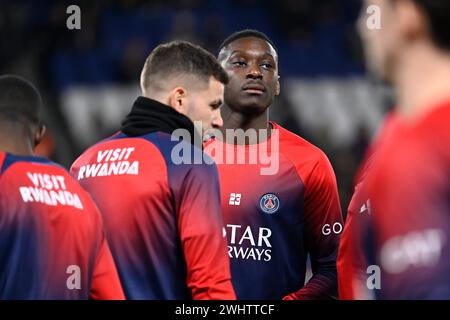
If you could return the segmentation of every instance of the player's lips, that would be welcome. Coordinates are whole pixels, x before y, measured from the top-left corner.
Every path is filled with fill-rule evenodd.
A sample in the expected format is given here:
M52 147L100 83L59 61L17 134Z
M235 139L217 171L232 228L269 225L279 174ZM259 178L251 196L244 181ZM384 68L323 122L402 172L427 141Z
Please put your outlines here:
M247 82L242 88L242 90L250 94L262 95L266 90L265 86L261 83L259 82Z

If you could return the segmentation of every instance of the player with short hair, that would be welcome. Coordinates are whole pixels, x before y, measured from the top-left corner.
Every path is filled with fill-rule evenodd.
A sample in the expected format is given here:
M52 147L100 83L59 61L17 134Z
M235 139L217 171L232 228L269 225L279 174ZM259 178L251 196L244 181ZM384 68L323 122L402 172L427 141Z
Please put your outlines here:
M95 204L86 191L59 165L45 158L33 156L33 150L43 137L46 128L41 124L40 112L42 105L42 99L37 89L25 79L11 75L0 76L0 299L123 299L124 297L118 275L104 235L102 219Z
M119 133L89 148L74 163L71 170L85 188L90 191L101 209L104 216L107 234L127 299L236 299L230 278L229 260L226 250L226 240L223 236L223 222L220 210L220 194L216 167L212 164L205 164L199 136L200 149L192 145L198 135L193 121L200 122L203 131L223 125L219 110L222 103L224 87L228 80L227 75L213 55L198 46L185 42L176 41L160 45L152 51L145 64L141 76L142 95L136 99L130 112L124 120ZM180 140L177 131L183 136L191 137L192 141ZM200 163L192 161L200 157Z
M221 184L222 210L227 230L231 263L232 279L238 299L323 299L337 296L336 259L339 240L339 234L342 230L342 219L335 177L330 163L322 151L298 136L286 130L276 123L268 120L268 108L280 91L278 71L278 55L272 41L264 34L255 30L244 30L230 35L220 47L218 58L231 79L225 89L225 100L221 111L224 122L223 131L205 145L205 150L216 160ZM313 275L311 280L305 284L306 265L308 254L311 258ZM228 134L243 132L249 133L242 138L238 134L230 140ZM239 153L245 156L245 161L239 160ZM264 165L270 162L274 165L269 168ZM260 161L265 155L268 161Z
M364 41L369 67L381 77L391 83L396 90L397 100L395 112L397 123L393 131L381 133L390 136L377 151L377 159L373 164L367 185L371 206L370 225L362 233L368 235L363 242L369 263L380 268L379 285L372 288L375 297L383 299L450 299L450 244L450 72L450 34L447 24L450 17L450 2L431 0L365 0L364 6L377 5L382 15L382 29L367 30L362 15L360 32Z

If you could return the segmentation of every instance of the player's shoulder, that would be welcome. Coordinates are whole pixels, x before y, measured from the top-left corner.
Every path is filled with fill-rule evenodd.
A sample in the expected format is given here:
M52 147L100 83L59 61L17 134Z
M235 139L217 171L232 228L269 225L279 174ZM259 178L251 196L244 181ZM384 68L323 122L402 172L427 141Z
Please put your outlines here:
M18 164L23 169L29 169L33 167L38 167L45 172L46 168L59 171L67 174L67 170L61 165L47 158L33 155L27 156L16 155L8 153L2 153L0 156L0 176L9 171L9 170L13 170L19 167Z
M74 207L82 211L86 214L82 216L74 215L67 215L73 221L84 221L84 216L89 217L94 224L99 224L100 214L91 196L78 182L75 178L71 176L68 170L60 164L44 157L34 156L20 156L6 153L0 154L0 182L6 184L11 188L18 186L25 188L35 188L32 190L45 190L49 196L48 201L55 201L52 205L53 206L57 203L54 194L58 194L59 199L64 199ZM61 208L68 208L69 205L62 205ZM39 194L44 194L37 191L35 192ZM35 197L30 194L29 197Z
M172 176L182 177L189 174L206 176L213 174L217 171L214 162L206 153L205 154L200 140L197 145L192 143L182 138L165 132L158 131L153 133L138 137L139 139L143 139L155 145L158 151L164 160L169 175Z
M208 184L214 181L218 181L218 175L217 168L212 158L204 152L200 141L198 146L197 145L175 136L163 132L159 132L156 136L158 147L165 161L169 181L172 186L176 185L180 186L186 183L190 184L193 183L197 185L202 184Z
M64 180L64 184L68 189L79 192L84 196L88 194L71 175L67 169L62 165L47 158L38 156L20 156L6 153L3 157L3 160L0 167L0 178L5 177L10 184L12 180L18 183L21 183L26 180L33 179L31 180L37 179L47 181L49 177L54 176Z
M413 121L403 121L402 126L398 125L392 135L390 147L387 151L399 158L400 166L402 161L406 161L410 164L415 162L420 163L419 159L424 160L433 156L441 156L445 155L450 156L449 150L447 147L450 142L450 111L450 102L438 106L427 114ZM426 166L428 162L425 161L422 163Z
M177 171L184 172L192 172L210 174L217 170L214 161L204 150L201 141L193 144L190 142L165 133L159 133L158 138L162 141L164 146L161 149L166 159L166 161L169 167L178 167Z
M114 139L118 137L118 136L122 133L118 132L111 136L97 142L85 149L75 160L72 164L71 168L75 167L85 162L89 162L89 160L94 154L98 152L98 150L102 148L105 144Z
M299 162L311 162L315 163L324 161L328 163L328 158L324 152L320 148L298 135L284 128L275 122L271 122L273 129L278 131L280 153L284 155L292 161L296 163Z
M382 144L377 146L372 164L371 175L374 180L393 185L393 181L397 184L410 184L412 179L418 179L419 175L426 174L436 163L435 161L437 153L433 151L433 141L428 133L428 129L423 130L417 127L407 126L397 127L395 131L390 133L389 138L384 140Z
M418 143L418 145L423 144L419 147L425 148L428 147L434 149L437 145L450 143L450 102L443 104L438 106L420 119L417 124L413 126L414 132L414 138Z
M96 143L89 147L79 155L72 165L72 169L92 162L97 163L98 161L97 155L98 157L99 152L103 152L100 158L103 156L107 157L112 155L112 151L120 154L117 156L128 155L138 147L147 145L154 145L157 150L159 147L159 140L156 132L142 136L129 136L119 131L111 136ZM149 154L148 150L145 150L144 154ZM125 153L120 153L119 149ZM131 149L131 152L126 150Z

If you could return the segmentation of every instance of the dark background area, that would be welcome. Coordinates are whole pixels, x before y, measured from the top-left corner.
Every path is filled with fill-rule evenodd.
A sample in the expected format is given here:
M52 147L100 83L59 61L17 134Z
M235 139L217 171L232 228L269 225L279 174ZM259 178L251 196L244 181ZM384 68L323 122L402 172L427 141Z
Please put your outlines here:
M388 104L378 85L367 79L360 42L355 29L355 22L360 11L361 0L222 0L204 0L106 1L40 1L22 0L10 1L0 0L0 74L15 73L30 79L43 93L46 106L44 117L50 132L38 152L68 166L89 144L107 136L119 127L120 116L106 111L93 120L94 133L89 136L91 141L80 139L83 129L83 120L73 116L85 112L78 104L78 98L86 100L86 95L105 90L107 96L110 91L120 95L121 90L137 90L139 76L144 60L152 49L161 42L177 39L188 40L203 46L215 54L220 43L232 32L247 28L254 28L264 32L275 41L279 54L280 72L282 79L282 94L271 109L271 117L284 126L322 148L329 157L336 172L343 210L345 212L352 193L354 174L380 117L373 117L368 123L352 118L355 112L368 103L378 108L377 114L382 115ZM315 116L320 126L310 126L301 120L304 110L314 110L314 94L308 103L295 103L295 86L284 86L298 79L316 89L320 98L323 79L327 79L327 92L343 92L346 109L333 109L333 95L322 109L337 113L325 118L320 111ZM350 80L367 81L368 85L379 99L374 102L363 98L345 100L345 91L354 94ZM325 130L331 126L338 126L337 121L350 118L353 124L352 138L336 143L332 132ZM67 30L67 6L75 4L81 8L81 30ZM114 104L95 99L91 102L101 110L113 110ZM132 100L122 106L126 110L131 106ZM346 121L339 125L345 133ZM104 122L105 115L111 118L109 123Z

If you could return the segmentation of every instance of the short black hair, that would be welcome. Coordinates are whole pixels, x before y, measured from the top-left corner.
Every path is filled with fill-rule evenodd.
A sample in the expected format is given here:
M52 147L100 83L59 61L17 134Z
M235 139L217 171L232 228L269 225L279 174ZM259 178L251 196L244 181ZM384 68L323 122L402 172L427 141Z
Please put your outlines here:
M264 33L257 30L251 29L245 29L240 31L235 32L225 39L222 43L219 48L219 53L225 47L236 40L243 38L249 37L253 37L261 39L266 41L274 48L277 53L278 51L273 41L265 34Z
M147 58L142 73L142 84L144 88L163 80L172 75L184 74L198 76L207 83L211 76L225 85L228 83L229 79L227 74L217 60L211 53L199 46L186 41L174 41L162 44L156 47Z
M445 50L450 50L450 29L448 26L448 21L450 21L450 0L412 0L424 11L426 16L427 16L432 38L436 45Z
M21 77L14 75L4 75L0 77L0 120L10 122L20 122L29 125L39 125L41 120L40 116L42 105L42 98L37 88L29 81Z

